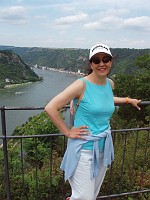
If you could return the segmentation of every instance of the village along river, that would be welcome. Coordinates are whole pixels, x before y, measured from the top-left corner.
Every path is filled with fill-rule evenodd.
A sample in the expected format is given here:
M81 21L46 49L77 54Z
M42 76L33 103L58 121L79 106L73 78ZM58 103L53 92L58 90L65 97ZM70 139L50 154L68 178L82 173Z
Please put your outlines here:
M0 90L0 106L15 107L44 107L49 101L51 99L60 92L68 86L79 77L78 75L67 73L65 73L54 71L38 69L35 68L34 71L41 77L43 77L43 81L34 83L31 83L14 87L3 89L5 90ZM34 110L31 111L27 110L12 110L14 111L9 110L5 112L7 113L6 114L7 135L11 135L16 126L21 125L27 121L29 117L39 113L43 111L41 110L38 111ZM2 135L1 127L1 123L0 126L0 135Z

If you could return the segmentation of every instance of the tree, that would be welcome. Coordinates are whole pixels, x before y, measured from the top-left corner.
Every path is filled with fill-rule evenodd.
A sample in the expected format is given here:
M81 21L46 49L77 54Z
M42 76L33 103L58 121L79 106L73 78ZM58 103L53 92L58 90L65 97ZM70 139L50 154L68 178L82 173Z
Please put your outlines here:
M140 56L136 58L135 63L136 65L143 69L146 69L150 71L150 54L146 54L141 56Z

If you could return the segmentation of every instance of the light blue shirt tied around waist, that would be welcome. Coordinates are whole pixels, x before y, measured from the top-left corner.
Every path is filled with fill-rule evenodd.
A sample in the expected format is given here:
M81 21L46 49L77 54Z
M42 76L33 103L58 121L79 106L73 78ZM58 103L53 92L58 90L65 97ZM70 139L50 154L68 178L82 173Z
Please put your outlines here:
M80 151L82 147L82 145L88 141L94 141L93 150L93 156L91 170L91 179L97 176L99 172L99 156L100 152L98 144L98 140L102 138L106 138L105 141L104 150L103 165L107 167L109 166L114 159L114 150L112 138L110 129L108 129L103 132L98 134L99 135L94 135L91 133L87 136L85 136L86 140L80 139L73 139L69 138L67 148L62 162L60 167L65 173L65 181L71 177L73 175L76 168L78 164L80 157Z

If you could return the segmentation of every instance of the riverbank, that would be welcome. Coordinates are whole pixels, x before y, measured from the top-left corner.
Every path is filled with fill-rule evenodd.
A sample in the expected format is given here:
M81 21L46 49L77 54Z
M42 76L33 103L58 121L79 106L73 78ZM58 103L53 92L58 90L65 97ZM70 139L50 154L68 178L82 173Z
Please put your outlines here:
M41 66L38 66L37 64L35 65L34 65L31 67L39 69L52 71L57 72L63 73L67 73L71 74L84 76L84 73L81 73L79 69L77 72L75 72L67 70L53 68Z
M8 84L3 87L5 88L0 88L1 89L16 88L14 87L22 86L29 85L34 83L43 81L43 77L41 80L32 82L21 83L15 84Z
M4 89L9 88L13 88L19 86L27 85L32 83L34 82L28 82L26 83L14 84L6 85L5 84Z

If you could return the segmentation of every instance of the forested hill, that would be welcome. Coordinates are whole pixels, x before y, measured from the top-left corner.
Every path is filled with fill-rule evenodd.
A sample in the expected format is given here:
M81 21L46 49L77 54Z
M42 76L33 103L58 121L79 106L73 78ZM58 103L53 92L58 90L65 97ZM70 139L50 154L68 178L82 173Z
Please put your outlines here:
M23 59L25 63L27 63L31 65L35 65L36 64L40 66L44 66L52 68L57 68L77 72L78 68L82 72L84 72L85 68L86 65L87 67L88 59L89 49L75 49L59 48L61 49L55 48L46 48L30 47L32 48L24 47L2 46L0 46L0 49L8 49L12 50L18 54ZM146 54L150 54L150 49L138 49L118 48L112 48L111 50L114 57L114 64L112 69L111 74L120 73L129 73L134 72L139 69L136 65L135 63L135 59L139 56Z
M10 50L0 50L0 88L2 88L6 85L15 84L19 84L29 82L34 82L40 80L41 80L30 67L26 64L24 62L17 54Z

